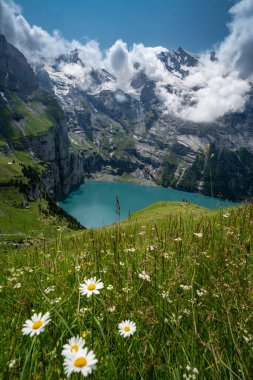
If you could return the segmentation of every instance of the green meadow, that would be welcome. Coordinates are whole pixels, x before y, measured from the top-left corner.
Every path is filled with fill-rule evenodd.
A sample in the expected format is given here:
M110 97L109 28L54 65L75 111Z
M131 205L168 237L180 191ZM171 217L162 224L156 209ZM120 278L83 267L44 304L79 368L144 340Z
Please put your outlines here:
M219 211L209 211L194 205L162 202L134 214L126 221L105 228L72 232L59 222L58 228L50 236L42 231L39 239L31 239L29 246L2 244L1 248L1 361L1 379L59 379L67 379L63 366L62 348L72 336L85 336L87 347L94 352L98 360L97 368L89 377L98 379L251 379L253 372L253 269L252 251L253 204ZM51 321L38 336L32 337L22 334L23 323L35 313L50 311ZM105 284L99 294L88 297L80 294L79 287L84 281L95 276ZM127 338L118 334L118 323L128 319L136 323L136 332ZM80 379L82 375L72 375L72 379Z

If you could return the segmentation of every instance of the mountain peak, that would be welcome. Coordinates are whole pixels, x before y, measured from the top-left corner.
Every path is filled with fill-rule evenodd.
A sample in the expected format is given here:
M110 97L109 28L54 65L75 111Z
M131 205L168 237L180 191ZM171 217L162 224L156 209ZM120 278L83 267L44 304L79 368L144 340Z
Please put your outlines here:
M57 66L62 63L68 64L77 64L77 63L84 67L85 66L83 62L79 56L80 51L79 49L75 49L67 53L63 54L61 54L56 60L56 66Z

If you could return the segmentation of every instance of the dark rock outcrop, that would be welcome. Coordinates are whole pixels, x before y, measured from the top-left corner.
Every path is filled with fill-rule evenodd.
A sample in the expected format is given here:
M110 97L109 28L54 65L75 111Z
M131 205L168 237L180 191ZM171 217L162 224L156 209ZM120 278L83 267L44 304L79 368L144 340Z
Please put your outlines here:
M32 92L38 88L38 82L33 71L31 67L22 53L17 49L13 46L7 42L5 36L0 34L0 88L2 92L6 89L16 92L21 98L24 98Z

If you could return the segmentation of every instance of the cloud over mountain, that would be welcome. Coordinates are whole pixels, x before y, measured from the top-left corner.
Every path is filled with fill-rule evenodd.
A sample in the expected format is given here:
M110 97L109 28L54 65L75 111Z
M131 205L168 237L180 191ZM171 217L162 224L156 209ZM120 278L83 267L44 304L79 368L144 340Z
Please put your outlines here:
M250 88L249 82L253 80L253 0L241 0L229 10L232 18L229 28L229 34L220 44L213 55L208 52L198 56L198 65L194 67L188 67L189 75L185 76L177 76L167 70L164 64L159 58L160 52L169 52L164 47L146 47L141 44L135 44L129 49L125 42L118 40L108 51L102 52L97 41L90 41L84 44L75 40L69 41L63 38L58 30L51 34L36 25L31 26L22 15L22 9L12 1L0 0L0 33L5 34L8 40L26 55L31 64L43 63L53 71L52 65L60 55L77 49L81 61L71 62L61 62L58 66L58 70L68 77L75 78L77 84L88 90L92 84L90 73L94 70L105 69L116 77L114 87L130 93L135 91L131 86L133 78L140 72L144 72L149 79L155 83L155 91L165 112L173 113L179 117L196 122L211 122L229 112L243 111Z

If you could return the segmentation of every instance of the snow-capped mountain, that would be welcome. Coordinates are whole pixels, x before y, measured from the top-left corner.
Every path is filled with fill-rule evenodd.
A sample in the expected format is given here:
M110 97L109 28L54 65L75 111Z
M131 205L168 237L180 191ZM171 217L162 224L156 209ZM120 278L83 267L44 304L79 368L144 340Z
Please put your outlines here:
M183 77L187 76L189 73L189 68L191 67L195 67L198 63L198 56L187 52L179 46L178 50L169 52L162 52L159 54L159 58L164 64L167 70L176 76Z
M193 101L192 96L183 86L183 79L187 77L191 68L196 68L198 64L198 57L180 48L175 51L163 51L157 54L157 58L165 69L169 84L160 87L160 78L150 74L138 64L135 65L135 71L127 88L120 88L116 76L103 68L89 68L81 58L77 50L61 56L52 64L35 69L42 88L54 93L65 113L72 148L82 154L87 155L100 158L95 160L96 164L85 169L90 174L103 171L109 174L121 174L131 172L132 176L145 178L152 181L160 180L162 184L195 191L200 190L210 195L210 180L207 176L206 171L209 153L215 155L217 171L222 170L224 162L219 158L232 154L233 165L244 165L242 156L245 149L250 156L253 152L253 135L251 127L252 113L252 101L250 100L244 112L229 114L212 123L196 123L184 120L169 112L164 112L164 105L161 99L161 88L167 94L179 94L188 105ZM230 192L221 191L221 196L236 198L233 188ZM233 168L228 167L227 171L231 177ZM238 172L235 181L240 182ZM217 189L216 195L220 195Z

